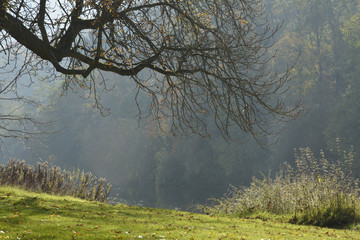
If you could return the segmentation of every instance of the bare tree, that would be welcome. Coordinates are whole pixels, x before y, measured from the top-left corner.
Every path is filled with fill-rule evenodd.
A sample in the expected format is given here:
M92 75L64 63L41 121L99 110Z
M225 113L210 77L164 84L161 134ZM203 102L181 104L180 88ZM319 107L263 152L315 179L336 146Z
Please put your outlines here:
M1 0L0 9L1 51L4 56L26 55L22 68L23 73L51 67L52 71L48 79L63 77L65 90L74 86L89 91L97 102L98 83L105 83L103 78L99 80L97 72L112 72L122 76L129 76L136 84L138 91L147 93L151 98L149 113L155 120L169 119L171 132L175 134L189 134L193 133L208 136L208 124L210 115L223 136L228 140L232 138L230 130L235 126L257 138L268 133L266 126L270 121L294 119L301 111L298 105L287 107L278 96L289 79L290 67L281 74L274 73L268 69L269 62L274 56L269 53L274 34L278 31L278 27L271 28L261 0L205 0L194 1L184 0Z
M37 135L47 132L45 125L51 124L50 122L46 123L35 120L27 109L34 108L38 105L37 104L23 95L18 93L18 88L26 88L32 83L32 79L28 77L28 81L20 81L23 75L24 74L29 76L28 71L24 65L18 69L16 65L18 55L2 55L3 57L0 62L0 107L0 153L4 145L6 139L16 139L22 142Z

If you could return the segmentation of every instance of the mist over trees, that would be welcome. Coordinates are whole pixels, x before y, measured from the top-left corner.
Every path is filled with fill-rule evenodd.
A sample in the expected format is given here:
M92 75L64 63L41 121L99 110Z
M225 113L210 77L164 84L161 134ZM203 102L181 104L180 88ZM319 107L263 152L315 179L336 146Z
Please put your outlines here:
M242 133L242 138L247 139L250 144L245 148L235 143L230 145L225 141L221 134L215 135L210 139L205 139L199 136L175 137L169 132L164 132L168 126L165 120L161 126L150 119L143 119L139 124L136 115L138 111L134 101L134 85L116 85L111 92L104 95L102 99L112 110L110 115L104 119L91 105L91 101L85 101L76 94L70 93L66 96L60 97L57 90L53 90L53 95L48 97L49 102L37 109L37 118L48 120L58 119L53 129L64 129L58 133L44 136L27 142L28 150L16 157L34 162L40 159L68 169L79 167L90 171L99 176L106 177L113 185L113 193L119 193L119 198L136 203L143 201L146 205L166 207L185 207L193 203L204 202L209 196L219 196L228 188L228 184L248 183L260 168L267 172L263 161L266 156L265 151L253 138ZM149 100L149 96L144 94L138 98L147 107Z
M313 149L326 149L330 150L335 148L336 138L340 138L345 147L352 145L357 149L360 143L350 135L357 134L357 125L355 119L350 120L352 115L356 114L356 104L343 105L351 99L350 92L354 92L359 78L358 65L359 49L350 36L358 36L360 32L353 28L355 18L359 15L359 1L342 2L338 1L285 1L273 1L268 10L279 21L284 18L284 27L277 43L279 54L278 60L287 61L302 53L294 70L296 75L296 87L291 95L304 98L304 107L310 110L304 117L289 124L287 128L281 135L277 147L284 150L273 158L280 162L285 161L293 152L292 148L309 146ZM277 12L281 14L276 17Z
M291 165L294 161L294 148L309 147L316 153L322 148L328 155L335 154L336 137L341 139L342 148L346 149L353 145L356 153L360 147L359 127L360 65L360 1L314 0L264 0L269 27L273 29L282 26L273 37L273 49L263 45L269 57L276 53L276 58L267 58L267 67L281 76L293 76L290 83L284 82L283 87L291 86L287 92L274 92L271 96L289 106L296 106L298 99L302 99L306 114L289 123L279 122L267 128L272 135L258 135L255 140L251 135L256 132L244 131L229 125L225 135L242 140L240 144L226 141L213 118L214 108L202 103L208 102L211 92L197 104L195 119L202 121L194 131L201 134L204 126L212 133L210 140L197 135L185 136L174 136L172 130L174 122L162 117L139 118L139 109L146 114L152 108L156 94L148 90L156 86L157 81L167 79L166 73L160 72L142 71L135 79L108 73L93 72L92 79L105 83L110 92L97 87L97 100L92 97L86 99L91 88L81 86L83 77L75 78L74 86L65 84L65 88L72 86L72 91L63 92L65 96L60 96L65 82L55 81L50 84L39 82L33 85L38 87L26 95L39 105L21 105L20 113L32 113L32 118L40 122L54 122L49 131L60 132L39 137L27 142L12 143L8 150L8 155L34 162L40 159L67 168L79 168L90 170L95 174L107 178L122 199L160 207L186 207L194 203L203 202L210 197L217 197L225 192L230 184L236 186L248 184L253 176L271 169L276 170L280 164L287 160ZM181 82L209 81L213 79L198 72L190 76L169 76L175 85L171 94L178 92ZM199 40L205 33L190 25L194 35L198 34L198 41L186 43L195 48L195 43L205 48L207 43ZM227 85L222 97L230 95L236 97L238 86ZM185 69L192 69L191 63L196 62L194 49L188 53L194 58L181 67ZM247 28L251 23L245 16L238 26ZM360 177L360 164L355 160L353 172ZM210 65L203 68L215 67L221 74L226 74L219 65ZM200 10L207 5L202 1L194 1ZM99 111L107 109L112 113L104 118ZM95 50L86 52L96 54L97 37L91 40L95 46ZM127 59L147 56L143 54L138 56L126 55ZM40 28L36 27L38 39L42 39ZM184 8L189 8L185 1L170 1L180 2ZM180 61L175 60L172 66L179 68ZM155 59L156 66L161 68L160 59ZM230 77L236 79L238 72L234 71ZM194 94L203 93L204 89L197 89ZM90 66L84 62L82 72ZM226 75L221 75L219 81L227 79ZM180 107L186 102L178 98ZM142 63L133 61L133 68ZM131 68L124 63L118 64L122 67ZM291 70L286 66L297 63ZM93 107L101 102L103 108ZM112 31L105 24L104 31ZM271 121L271 114L263 120ZM259 142L273 144L259 146ZM192 16L197 20L202 21L200 16ZM171 35L173 31L169 29L165 32ZM39 72L42 79L47 74ZM159 7L159 20L167 15L161 16ZM253 104L254 110L258 106L258 102ZM222 109L219 116L227 111ZM285 129L279 134L277 129ZM222 39L224 45L229 42ZM218 52L212 52L212 58ZM190 99L184 99L191 105ZM228 36L233 31L229 28ZM233 108L234 113L240 109ZM154 83L149 79L157 79Z

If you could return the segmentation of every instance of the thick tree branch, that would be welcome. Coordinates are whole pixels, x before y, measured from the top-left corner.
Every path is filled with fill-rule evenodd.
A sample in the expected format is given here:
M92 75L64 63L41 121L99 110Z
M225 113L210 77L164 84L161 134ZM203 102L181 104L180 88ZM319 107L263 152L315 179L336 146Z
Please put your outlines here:
M271 28L260 0L211 0L207 1L159 0L128 1L118 0L87 0L57 0L54 6L51 1L39 0L9 1L13 4L4 4L8 1L0 0L0 29L4 34L5 41L1 43L1 48L15 54L14 48L20 49L23 47L31 51L38 67L47 68L46 62L51 62L55 71L52 77L58 77L56 71L66 76L65 84L72 83L96 95L94 72L98 70L111 72L124 76L131 76L139 88L153 97L149 113L155 120L167 116L170 122L172 132L181 134L196 133L204 136L208 135L206 124L210 115L225 138L231 139L231 129L236 126L243 131L256 136L269 134L264 127L271 119L290 120L302 113L298 105L289 108L279 100L279 94L290 79L290 68L285 69L281 74L273 73L267 66L274 56L267 54L278 27Z

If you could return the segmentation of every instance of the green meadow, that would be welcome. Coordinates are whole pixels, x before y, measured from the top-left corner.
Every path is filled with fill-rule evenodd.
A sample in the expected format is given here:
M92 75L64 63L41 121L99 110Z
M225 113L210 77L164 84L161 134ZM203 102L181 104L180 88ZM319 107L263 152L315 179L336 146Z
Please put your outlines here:
M66 196L58 196L32 192L13 187L0 187L0 239L108 239L245 239L360 239L360 232L356 230L323 228L311 226L304 226L287 223L288 218L270 215L252 216L244 218L224 216L213 216L179 211L129 206L122 204L113 205L94 201L88 201Z

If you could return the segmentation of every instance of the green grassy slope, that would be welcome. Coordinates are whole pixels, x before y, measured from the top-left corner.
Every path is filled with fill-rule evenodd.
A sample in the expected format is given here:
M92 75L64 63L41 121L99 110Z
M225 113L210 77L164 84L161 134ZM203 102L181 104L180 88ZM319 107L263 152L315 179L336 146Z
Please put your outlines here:
M275 218L269 220L253 219L244 219L225 217L216 217L185 212L118 205L114 206L96 202L91 202L68 197L34 193L10 187L0 187L0 239L124 239L255 239L259 240L266 239L360 239L360 232L353 230L337 230L307 226L299 226L281 222Z

